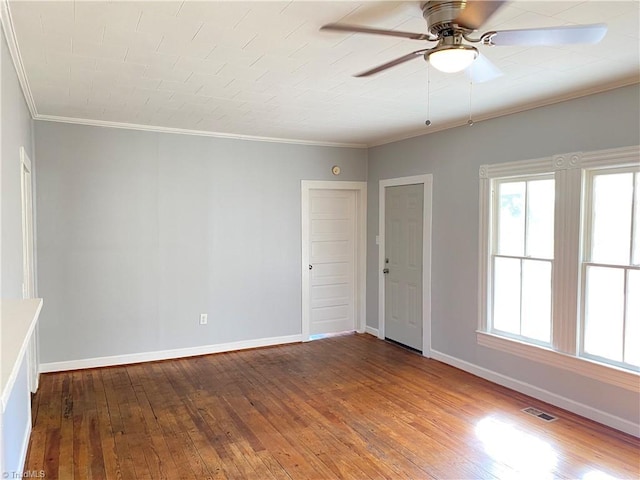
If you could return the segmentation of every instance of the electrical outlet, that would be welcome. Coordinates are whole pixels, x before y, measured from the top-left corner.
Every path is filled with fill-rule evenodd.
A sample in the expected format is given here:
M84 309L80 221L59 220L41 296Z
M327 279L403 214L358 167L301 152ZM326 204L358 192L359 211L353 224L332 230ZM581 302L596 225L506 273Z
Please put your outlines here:
M208 321L208 317L206 313L202 313L204 314L200 314L200 325L204 325L207 324Z

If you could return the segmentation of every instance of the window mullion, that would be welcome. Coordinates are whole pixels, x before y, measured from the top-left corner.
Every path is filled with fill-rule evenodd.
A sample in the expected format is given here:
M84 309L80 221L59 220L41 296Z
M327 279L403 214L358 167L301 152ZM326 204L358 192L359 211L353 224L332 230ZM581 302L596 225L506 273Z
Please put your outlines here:
M577 350L578 293L580 277L579 273L580 257L580 208L582 177L581 170L577 168L558 169L555 174L555 189L554 252L552 299L552 342L554 349L564 353L575 355Z
M633 189L632 192L631 219L630 249L629 264L632 265L636 265L640 263L640 259L636 258L640 256L640 252L634 252L635 238L635 233L636 209L638 205L638 197L640 194L638 191L637 185L639 184L638 179L640 175L639 173L634 173L632 180Z
M640 173L633 173L632 182L633 187L632 194L631 223L630 236L630 248L629 265L636 266L636 262L640 262L634 255L640 255L640 252L634 252L635 238L635 231L636 209L638 206L638 195L640 195L637 188L639 184L638 179ZM623 323L622 348L622 361L626 362L627 331L628 307L628 299L629 295L628 288L629 277L631 268L625 268L624 285Z
M478 329L485 332L490 326L492 315L492 295L493 255L494 251L490 249L492 245L492 238L495 233L494 227L495 217L492 212L495 208L495 196L493 192L493 182L488 178L486 168L480 168L480 180L479 199L480 213L482 220L479 225L479 235L480 239L479 246L479 276L478 301L479 305L478 318Z
M524 225L524 239L523 252L522 256L527 257L529 252L528 245L529 216L529 184L528 180L525 184L524 209L524 214L525 218Z
M522 335L523 327L522 323L523 319L523 271L524 259L521 258L519 264L520 262L520 282L519 289L520 295L519 324L519 330L518 335Z
M624 268L623 299L623 312L622 335L622 362L626 362L625 348L626 350L626 336L627 318L627 314L628 300L627 302L628 284L629 270Z
M522 256L527 258L528 252L528 234L529 214L528 210L529 206L529 183L528 181L524 183L525 187L524 204L524 224L523 247ZM522 336L523 328L523 279L524 261L521 257L520 262L520 283L519 287L520 291L520 307L519 330L518 334Z

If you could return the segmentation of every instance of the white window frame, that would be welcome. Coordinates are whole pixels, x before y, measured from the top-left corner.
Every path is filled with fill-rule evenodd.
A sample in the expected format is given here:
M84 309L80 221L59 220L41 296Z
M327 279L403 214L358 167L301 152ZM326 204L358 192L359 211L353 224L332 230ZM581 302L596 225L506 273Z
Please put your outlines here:
M494 284L494 274L493 267L495 257L521 259L529 259L537 261L544 261L551 263L551 270L553 276L555 258L530 258L526 256L526 250L521 256L517 255L507 255L497 253L498 241L492 241L494 237L498 234L500 226L497 215L491 217L491 228L489 248L490 248L489 267L491 271L490 285ZM539 180L555 180L553 174L547 173L546 174L528 175L512 177L503 177L492 179L490 184L491 194L491 205L490 212L497 211L499 198L496 193L500 184L515 182L527 182ZM502 337L507 337L527 343L535 344L540 346L549 347L549 343L527 337L523 335L515 334L497 329L493 325L491 321L487 321L486 330L489 332ZM494 310L493 305L493 288L488 293L489 311L492 314L487 318L490 320L493 315ZM525 212L525 250L526 246L527 215ZM553 289L551 295L553 306ZM522 307L522 298L521 300L521 309Z
M632 391L637 391L640 375L633 371L579 356L581 261L582 195L585 172L601 168L634 166L640 164L640 145L592 152L575 152L536 159L481 166L479 170L480 185L479 212L480 217L479 246L479 278L478 301L479 311L477 341L479 345L499 350L534 361L563 369ZM495 179L506 179L510 177L530 177L553 174L555 181L554 258L552 278L553 289L552 322L552 340L550 346L537 345L524 340L498 335L490 331L491 299L492 289L490 264L493 229L492 206L492 184Z
M589 235L584 235L582 247L584 254L581 260L580 271L581 278L580 287L581 302L580 307L580 335L578 343L580 356L598 362L606 363L628 369L633 367L623 362L617 362L586 352L584 348L585 309L586 293L586 266L599 266L609 268L617 268L625 271L625 281L624 304L626 309L627 301L626 282L627 270L640 270L640 265L634 265L632 255L632 245L630 245L629 265L600 263L592 261L589 254L591 248L593 221L593 184L595 175L623 173L638 173L640 165L631 166L611 166L587 169L584 172L584 190L583 229ZM634 224L634 207L632 203L632 214L631 231L633 232ZM640 195L636 190L635 195Z

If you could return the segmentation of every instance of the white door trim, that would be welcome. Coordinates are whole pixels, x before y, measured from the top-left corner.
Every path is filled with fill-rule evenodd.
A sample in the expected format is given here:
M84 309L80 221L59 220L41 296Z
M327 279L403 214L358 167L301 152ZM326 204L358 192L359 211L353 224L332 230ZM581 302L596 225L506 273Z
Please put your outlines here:
M35 252L33 176L32 163L24 147L20 147L21 198L22 212L23 261L23 272L22 295L24 299L35 298ZM38 329L36 324L28 344L26 355L29 387L31 392L37 392L39 378Z
M302 259L301 266L302 288L302 341L310 341L310 283L309 268L310 260L309 243L310 223L309 212L310 190L314 189L335 190L350 190L356 192L356 274L355 282L356 302L356 316L355 320L356 330L360 333L364 333L366 325L366 220L367 186L366 182L335 181L317 181L301 180L301 223Z
M423 289L422 293L423 331L423 356L430 358L431 354L431 239L432 217L432 186L433 178L432 174L419 175L382 180L379 183L379 237L378 281L379 285L378 294L378 317L379 321L378 332L378 338L385 339L385 281L383 271L385 259L385 187L417 184L423 184L424 189L423 210Z

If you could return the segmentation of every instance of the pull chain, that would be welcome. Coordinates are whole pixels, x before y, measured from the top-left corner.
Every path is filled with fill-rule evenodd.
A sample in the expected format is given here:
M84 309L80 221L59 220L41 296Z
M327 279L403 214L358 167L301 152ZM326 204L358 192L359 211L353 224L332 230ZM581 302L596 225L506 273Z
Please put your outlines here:
M471 80L469 83L469 115L467 123L468 124L466 125L473 126L474 123L472 119L472 96L473 84Z
M427 61L427 115L427 119L424 124L428 127L431 125L430 114L430 73L429 64Z

